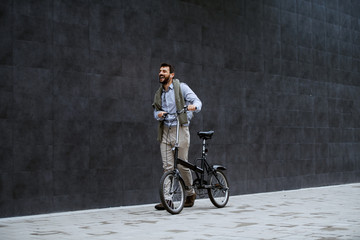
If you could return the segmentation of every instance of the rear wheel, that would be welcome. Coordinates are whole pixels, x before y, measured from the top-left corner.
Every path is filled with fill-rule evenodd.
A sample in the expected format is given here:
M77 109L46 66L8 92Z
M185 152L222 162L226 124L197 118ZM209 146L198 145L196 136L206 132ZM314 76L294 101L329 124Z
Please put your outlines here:
M185 186L182 179L181 179L179 175L174 172L176 171L171 171L164 173L160 181L160 198L161 202L166 210L170 213L173 214L177 214L181 212L184 206L185 202Z
M208 188L208 194L210 199L214 206L215 206L219 208L225 207L229 199L229 187L227 179L225 175L222 171L216 170L211 175L209 183L211 186L211 188Z

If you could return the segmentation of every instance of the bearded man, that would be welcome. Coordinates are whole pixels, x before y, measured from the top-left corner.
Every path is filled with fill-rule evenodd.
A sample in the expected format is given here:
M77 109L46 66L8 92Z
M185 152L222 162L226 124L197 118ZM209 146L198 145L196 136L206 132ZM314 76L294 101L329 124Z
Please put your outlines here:
M154 111L154 117L159 123L157 140L160 142L160 148L164 171L169 171L174 169L174 155L172 150L176 140L176 130L177 120L175 115L166 114L182 110L185 105L188 106L187 111L179 115L179 120L180 124L179 131L179 146L178 157L184 161L188 161L188 152L190 144L190 134L189 129L190 121L193 116L193 112L200 112L202 105L201 101L188 85L174 78L175 74L174 67L166 62L160 65L159 78L160 86L155 94L153 103ZM178 164L178 168L184 180L186 188L186 201L184 207L193 207L196 198L196 195L192 185L193 184L192 175L190 169ZM165 210L164 206L160 203L154 207L158 210Z

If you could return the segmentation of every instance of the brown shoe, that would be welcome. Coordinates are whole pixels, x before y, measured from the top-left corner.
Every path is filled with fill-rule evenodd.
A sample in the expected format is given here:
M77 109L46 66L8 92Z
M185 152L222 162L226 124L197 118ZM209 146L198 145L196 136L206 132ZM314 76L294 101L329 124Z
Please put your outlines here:
M165 208L162 203L158 203L160 204L155 205L155 209L160 210L165 210ZM166 200L169 207L173 209L174 207L173 202L170 200Z
M193 195L189 196L186 197L186 201L184 205L184 207L192 207L194 204L196 198L196 194L194 193Z
M155 209L160 210L165 210L165 208L162 203L158 203L160 204L155 205Z

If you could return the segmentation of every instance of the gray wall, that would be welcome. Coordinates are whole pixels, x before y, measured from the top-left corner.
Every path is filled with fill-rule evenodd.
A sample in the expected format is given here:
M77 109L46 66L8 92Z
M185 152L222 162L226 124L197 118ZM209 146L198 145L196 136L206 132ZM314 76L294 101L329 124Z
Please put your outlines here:
M153 119L151 106L153 95L158 86L157 73L161 62L166 61L175 64L178 78L188 83L203 101L203 109L192 122L192 144L190 155L193 160L200 155L196 131L213 129L216 133L210 143L209 160L226 165L232 195L355 182L360 179L360 2L355 0L223 0L171 0L167 1L153 0L130 1L64 0L33 1L23 0L1 0L0 8L0 217L158 202L158 182L162 173L159 149L156 139L156 123Z

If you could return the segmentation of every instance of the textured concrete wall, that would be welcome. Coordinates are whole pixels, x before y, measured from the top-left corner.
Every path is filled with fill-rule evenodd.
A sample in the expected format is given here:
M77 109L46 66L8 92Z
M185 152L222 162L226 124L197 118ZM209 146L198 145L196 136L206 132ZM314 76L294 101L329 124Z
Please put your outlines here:
M210 0L140 0L136 1L56 0L41 1L2 0L0 6L0 217L114 206L158 202L158 182L162 173L159 148L156 142L156 122L152 118L152 97L158 86L157 74L160 62L167 61L175 65L178 78L188 83L203 101L203 111L193 119L191 130L192 137L191 160L199 156L199 142L195 131L213 129L216 133L210 143L209 161L226 165L232 195L353 182L360 181L360 2L353 0Z

